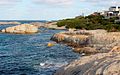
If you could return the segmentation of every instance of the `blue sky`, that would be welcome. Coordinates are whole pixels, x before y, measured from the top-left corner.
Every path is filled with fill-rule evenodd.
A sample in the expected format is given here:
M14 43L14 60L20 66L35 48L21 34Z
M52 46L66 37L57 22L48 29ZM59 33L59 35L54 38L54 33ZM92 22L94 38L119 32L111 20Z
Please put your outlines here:
M120 4L120 0L0 0L0 20L55 20L69 18L77 16L82 14L83 12L86 16L87 15L95 11L99 11L108 10L109 7L111 6L115 6Z

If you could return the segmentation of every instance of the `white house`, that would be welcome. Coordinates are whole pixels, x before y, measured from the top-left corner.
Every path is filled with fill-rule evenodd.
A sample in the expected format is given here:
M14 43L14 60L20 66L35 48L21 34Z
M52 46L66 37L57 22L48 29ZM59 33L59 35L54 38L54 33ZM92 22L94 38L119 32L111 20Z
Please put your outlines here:
M111 7L110 7L108 11L104 11L103 17L104 15L106 18L115 17L119 17L120 15L120 7L118 6L113 6Z

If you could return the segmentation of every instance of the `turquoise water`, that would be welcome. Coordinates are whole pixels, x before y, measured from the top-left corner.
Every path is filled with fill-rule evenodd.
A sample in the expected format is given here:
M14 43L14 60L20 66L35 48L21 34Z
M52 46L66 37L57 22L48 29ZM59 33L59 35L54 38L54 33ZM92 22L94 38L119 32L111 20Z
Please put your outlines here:
M35 34L28 35L10 34L6 34L0 33L0 75L53 75L54 72L60 67L66 64L71 61L75 60L75 59L79 58L79 54L74 53L70 47L60 44L55 44L55 46L51 47L47 47L47 43L53 41L50 41L50 37L55 33L57 33L61 31L62 30L53 30L43 29L43 28L39 30L43 31ZM7 25L5 26L0 26L0 29L7 27Z

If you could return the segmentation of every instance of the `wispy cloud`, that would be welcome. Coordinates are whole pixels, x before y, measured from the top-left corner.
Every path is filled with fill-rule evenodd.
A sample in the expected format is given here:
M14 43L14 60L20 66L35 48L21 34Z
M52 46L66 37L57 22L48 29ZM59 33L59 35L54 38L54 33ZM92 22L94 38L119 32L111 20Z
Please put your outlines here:
M119 6L120 4L120 0L78 0L81 2L90 3L90 4L103 7L108 6L108 7L111 6L115 6L113 5Z
M0 19L27 19L25 18L30 19L59 19L69 17L74 17L76 15L80 15L82 14L80 13L89 14L95 11L108 10L109 7L112 6L118 6L116 5L120 6L120 0L0 0L0 10L3 10L1 11L0 12L0 14L2 14Z
M56 5L66 5L64 6L68 5L71 5L73 2L73 0L33 0L33 2L39 4L43 4Z
M88 3L90 5L97 6L106 7L107 5L107 7L116 5L120 5L120 0L31 0L34 2L32 3L39 4L40 4L52 6L57 6L55 5L60 6L69 6L74 3L79 2L84 3Z

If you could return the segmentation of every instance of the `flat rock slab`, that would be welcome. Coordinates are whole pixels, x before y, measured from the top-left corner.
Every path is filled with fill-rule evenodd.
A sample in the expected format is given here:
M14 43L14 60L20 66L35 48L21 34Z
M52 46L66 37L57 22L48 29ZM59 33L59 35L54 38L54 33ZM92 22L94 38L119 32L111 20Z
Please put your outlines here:
M70 64L67 65L59 69L54 75L120 75L120 53L101 53L99 54L88 56L83 57L78 60L75 61L70 63Z

